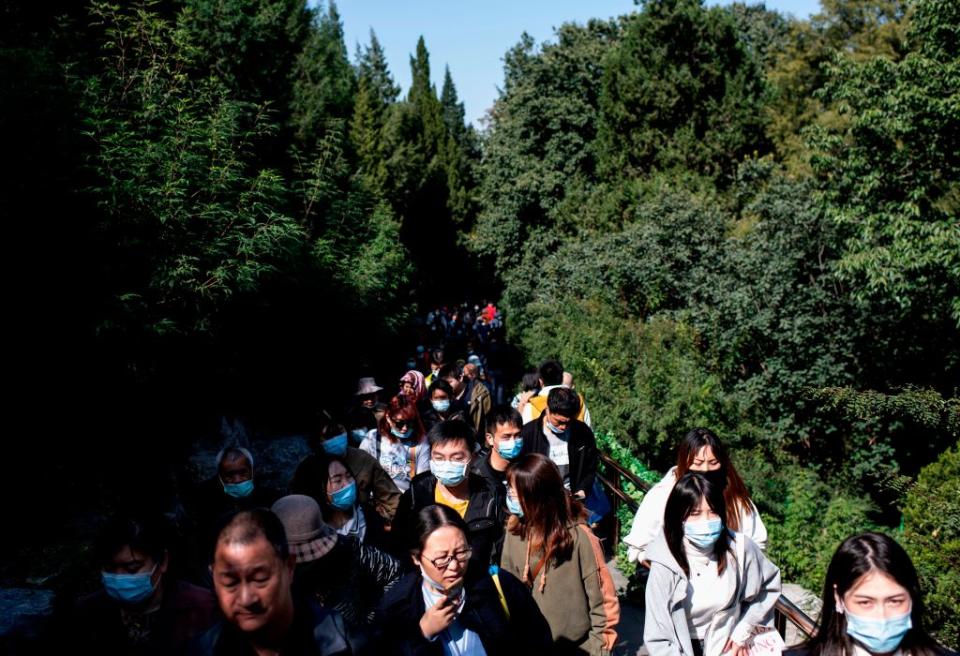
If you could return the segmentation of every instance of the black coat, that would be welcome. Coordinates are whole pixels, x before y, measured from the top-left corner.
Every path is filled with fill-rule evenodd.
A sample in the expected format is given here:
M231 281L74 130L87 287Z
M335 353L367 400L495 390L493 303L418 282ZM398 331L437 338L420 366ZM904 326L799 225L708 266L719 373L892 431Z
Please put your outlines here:
M583 491L587 496L591 492L596 474L599 455L594 434L590 427L583 422L576 419L571 419L568 430L568 446L570 481L570 492ZM547 413L542 413L539 418L525 424L521 432L523 443L522 455L533 453L540 453L549 457L549 441L543 433L543 424Z
M479 475L468 472L469 501L464 520L468 526L470 543L473 550L471 561L474 567L485 567L494 562L498 562L503 538L503 527L505 520L505 493L502 487L495 486ZM409 488L401 497L393 527L397 537L396 554L407 554L414 545L415 539L413 533L417 515L421 509L435 504L436 477L430 472L422 472L413 479Z
M508 572L500 571L499 578L510 615L508 620L492 577L485 570L475 571L471 566L467 573L465 605L458 618L464 627L477 633L488 656L503 654L524 654L535 656L551 653L553 645L549 626L526 587ZM420 631L419 622L426 609L422 591L423 580L419 570L408 574L386 595L377 611L377 624L383 628L383 643L377 653L411 656L442 656L443 648L440 640L428 641Z

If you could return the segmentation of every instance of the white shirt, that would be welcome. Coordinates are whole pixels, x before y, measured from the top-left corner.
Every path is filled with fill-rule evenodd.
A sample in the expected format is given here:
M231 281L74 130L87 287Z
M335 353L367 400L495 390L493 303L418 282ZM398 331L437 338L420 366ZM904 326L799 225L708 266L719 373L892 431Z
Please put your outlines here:
M377 459L383 468L402 492L409 488L411 479L411 461L415 457L415 468L414 475L430 470L430 450L429 445L425 437L418 443L405 443L401 441L394 441L380 434L378 429L372 429L358 447Z
M570 491L570 475L568 441L566 438L566 433L559 435L550 430L544 421L542 431L549 443L549 457L557 466L563 478L564 487Z
M432 639L431 641L440 639L445 656L487 656L478 634L464 627L458 618L465 604L465 595L462 595L458 603L457 617L450 626ZM431 608L441 600L442 596L428 586L425 582L422 586L422 595L427 609Z
M718 561L713 553L706 553L684 540L685 554L687 558L690 571L688 579L687 593L684 603L691 637L703 640L713 618L717 612L731 605L736 595L737 575L732 553L728 553L726 566L722 574L718 574Z

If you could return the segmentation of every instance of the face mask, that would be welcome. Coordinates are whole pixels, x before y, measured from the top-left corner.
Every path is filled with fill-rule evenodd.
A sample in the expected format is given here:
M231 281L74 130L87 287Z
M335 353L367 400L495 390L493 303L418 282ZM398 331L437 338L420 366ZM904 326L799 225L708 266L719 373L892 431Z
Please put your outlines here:
M545 419L545 424L548 429L553 433L557 435L561 435L566 432L566 429L561 429L557 427L548 420Z
M727 478L725 470L721 467L720 469L711 471L704 471L696 472L705 478L714 486L725 488L727 484Z
M425 584L434 595L441 595L455 598L459 596L463 588L462 580L449 589L445 586L432 579L421 565L420 570Z
M898 617L879 619L871 619L859 617L844 609L847 620L846 632L852 638L863 645L872 653L886 653L893 652L900 644L906 634L912 627L911 611Z
M322 444L323 450L329 454L341 456L345 455L348 444L347 433L342 433L334 437L326 440Z
M247 480L236 484L223 483L223 487L226 494L235 498L244 498L249 496L252 492L254 488L254 484L252 479Z
M706 549L712 547L720 537L722 530L722 523L719 519L711 520L691 522L684 522L684 533L686 538L693 544L701 548Z
M433 407L437 412L444 413L448 411L450 407L451 403L449 399L442 400L435 400L431 402Z
M365 429L353 429L350 434L354 441L358 443L363 441L365 439L367 432Z
M522 448L523 442L522 438L513 438L515 439L503 440L497 445L497 450L501 457L507 460L511 460L517 457L520 453Z
M117 574L102 572L102 579L105 590L110 597L122 603L129 604L135 604L148 598L153 594L155 589L151 579L156 568L156 564L151 571L134 574Z
M356 481L353 481L346 486L336 491L330 495L331 505L340 510L348 510L353 508L357 497L357 486Z
M431 471L438 481L444 485L449 487L458 485L466 478L467 462L438 461L430 460L430 466Z
M393 436L403 440L407 439L411 437L413 433L413 429L409 429L406 431L400 431L393 427L389 430Z
M507 494L506 500L506 504L508 511L512 514L522 518L523 516L523 512L520 504L518 500Z
M408 370L412 370L416 368L416 362L414 361L409 361L405 364L407 364L407 368Z

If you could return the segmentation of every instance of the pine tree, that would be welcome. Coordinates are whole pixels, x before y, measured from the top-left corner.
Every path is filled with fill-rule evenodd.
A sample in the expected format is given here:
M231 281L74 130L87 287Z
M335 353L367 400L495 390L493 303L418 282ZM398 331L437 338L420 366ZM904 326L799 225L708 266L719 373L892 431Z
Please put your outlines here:
M347 55L341 19L334 3L330 2L326 12L316 11L307 42L297 61L292 100L292 122L297 141L303 146L312 147L324 131L324 125L329 121L346 122L352 115L357 83Z

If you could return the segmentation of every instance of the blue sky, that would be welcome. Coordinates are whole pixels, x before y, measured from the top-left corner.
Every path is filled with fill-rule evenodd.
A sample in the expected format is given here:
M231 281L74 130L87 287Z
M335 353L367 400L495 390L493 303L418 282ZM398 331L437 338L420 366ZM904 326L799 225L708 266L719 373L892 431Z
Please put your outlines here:
M628 13L636 8L632 0L486 0L482 2L465 2L458 0L338 0L337 5L343 21L347 47L352 59L358 42L368 44L370 28L375 31L387 55L393 76L405 93L410 81L409 58L420 35L424 37L430 55L431 73L439 92L443 78L444 66L449 65L460 98L465 104L467 119L476 125L496 97L503 78L502 55L515 44L525 30L538 42L552 39L554 28L565 22L583 23L590 18L607 18ZM766 4L770 8L802 18L819 11L819 0L768 0Z

